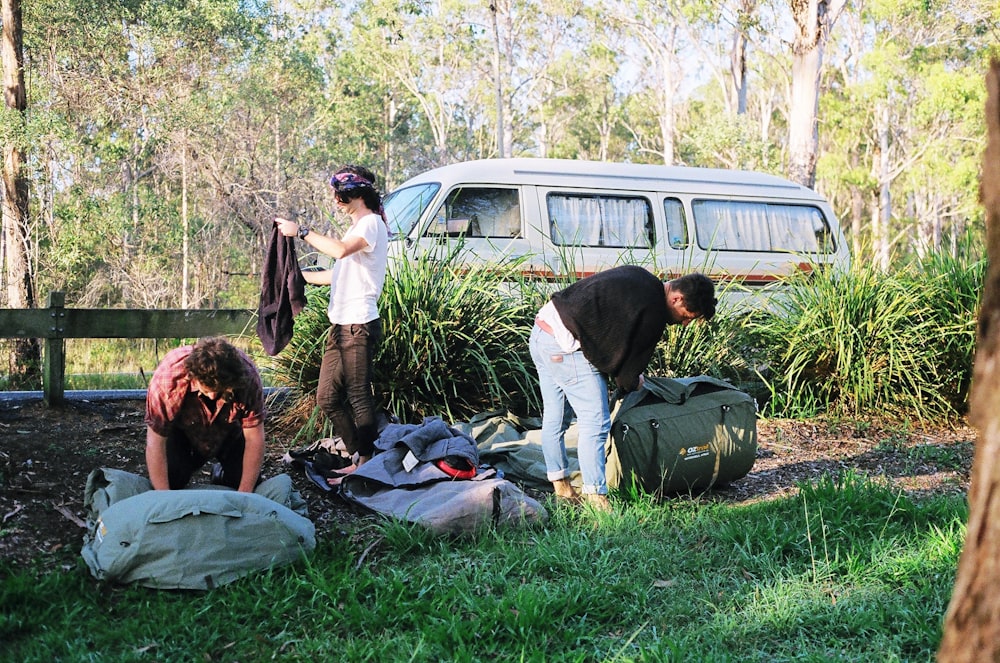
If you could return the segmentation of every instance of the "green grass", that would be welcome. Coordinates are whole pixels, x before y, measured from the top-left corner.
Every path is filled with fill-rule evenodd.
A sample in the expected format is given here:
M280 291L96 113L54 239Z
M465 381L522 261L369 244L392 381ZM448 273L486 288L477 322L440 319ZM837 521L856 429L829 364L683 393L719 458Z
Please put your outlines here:
M877 481L848 474L801 485L798 496L739 506L687 499L655 503L643 498L617 502L617 513L606 515L553 507L545 527L488 531L463 539L436 537L416 526L365 520L356 529L324 538L309 561L242 580L206 594L101 587L80 562L36 578L31 569L0 569L0 659L7 661L246 661L274 660L403 661L760 661L931 661L934 657L962 543L967 510L963 497L910 498Z

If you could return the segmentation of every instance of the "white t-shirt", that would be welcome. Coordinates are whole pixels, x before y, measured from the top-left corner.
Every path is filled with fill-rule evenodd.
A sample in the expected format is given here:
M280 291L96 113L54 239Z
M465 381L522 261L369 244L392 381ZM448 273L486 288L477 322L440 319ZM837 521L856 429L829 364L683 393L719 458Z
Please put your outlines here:
M565 326L557 310L550 299L540 310L537 317L550 326L554 337L557 343L565 353L572 353L577 351L581 348L579 342Z
M331 324L361 324L369 322L379 317L377 303L383 287L387 268L388 236L386 225L380 215L372 213L362 217L350 227L341 239L345 242L349 237L359 236L365 239L368 247L335 261L333 268L328 316Z

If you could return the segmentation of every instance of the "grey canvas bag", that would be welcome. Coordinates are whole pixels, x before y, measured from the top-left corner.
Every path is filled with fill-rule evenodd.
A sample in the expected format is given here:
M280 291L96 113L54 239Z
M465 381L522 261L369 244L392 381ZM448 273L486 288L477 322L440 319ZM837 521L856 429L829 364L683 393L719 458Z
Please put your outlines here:
M255 493L244 493L216 486L199 486L182 490L154 491L146 478L119 470L100 468L92 472L87 480L84 503L88 511L88 528L81 554L95 579L116 583L133 583L153 588L206 590L226 584L249 573L295 562L315 549L315 526L305 515L305 503L294 488L288 475L279 475L261 483Z

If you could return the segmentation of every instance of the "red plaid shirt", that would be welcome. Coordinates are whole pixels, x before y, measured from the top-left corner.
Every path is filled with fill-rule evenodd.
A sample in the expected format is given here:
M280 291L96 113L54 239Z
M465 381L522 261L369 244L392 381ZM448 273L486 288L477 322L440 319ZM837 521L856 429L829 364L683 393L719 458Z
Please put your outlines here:
M191 381L183 363L192 350L192 346L183 346L168 352L155 370L147 391L145 423L156 433L168 437L175 431L182 432L206 459L212 457L227 443L242 436L242 430L262 426L265 416L263 389L258 370L250 358L240 352L250 378L250 385L246 393L235 393L231 401L220 399L209 401L191 388Z

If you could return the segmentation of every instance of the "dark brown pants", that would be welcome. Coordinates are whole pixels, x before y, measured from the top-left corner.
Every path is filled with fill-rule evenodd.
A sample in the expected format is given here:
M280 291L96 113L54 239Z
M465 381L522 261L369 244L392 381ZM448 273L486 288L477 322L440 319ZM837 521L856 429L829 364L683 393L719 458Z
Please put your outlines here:
M346 449L350 452L370 457L373 453L375 440L378 436L372 380L372 366L376 350L382 338L382 330L380 318L364 324L334 325L329 331L325 350L321 365L317 391L317 404L333 425L335 433L343 439Z

